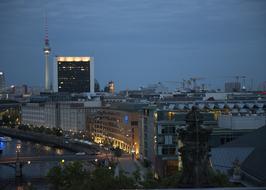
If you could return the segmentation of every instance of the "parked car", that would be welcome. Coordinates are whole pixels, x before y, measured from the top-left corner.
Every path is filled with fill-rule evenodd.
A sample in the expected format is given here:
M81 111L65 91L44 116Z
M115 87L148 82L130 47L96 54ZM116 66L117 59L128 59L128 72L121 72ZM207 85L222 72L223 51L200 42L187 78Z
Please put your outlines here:
M78 152L74 155L86 155L86 153L84 152Z

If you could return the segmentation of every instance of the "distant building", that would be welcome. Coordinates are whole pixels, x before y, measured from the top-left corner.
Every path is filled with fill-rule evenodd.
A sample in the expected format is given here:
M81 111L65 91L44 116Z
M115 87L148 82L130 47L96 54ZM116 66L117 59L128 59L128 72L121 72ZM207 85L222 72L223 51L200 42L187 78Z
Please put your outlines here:
M148 106L143 109L143 111L142 118L143 122L141 130L141 134L140 153L140 159L144 161L145 160L150 161L148 162L154 163L155 161L155 141L154 137L156 136L156 119L157 117L156 106Z
M261 127L266 125L266 115L264 114L245 114L244 116L238 115L222 115L218 117L218 125L220 128L239 129L257 129Z
M133 103L115 103L109 107L103 107L94 115L92 115L92 118L88 120L89 125L88 132L91 135L95 142L105 144L113 145L114 147L118 147L129 153L133 154L137 157L139 157L140 149L140 135L141 131L140 131L142 123L142 108L145 104Z
M5 82L5 77L4 72L0 71L0 92L4 91L6 86L4 85L6 85Z
M109 81L107 85L104 90L106 92L114 94L115 90L115 85L113 81Z
M72 101L52 102L32 103L28 103L22 106L21 111L22 119L22 123L40 127L41 126L52 128L61 128L65 131L84 131L87 127L87 117L91 114L101 106L101 102L97 100L95 101Z
M240 92L241 90L241 83L239 82L226 82L225 85L225 92Z
M93 58L91 57L66 57L58 56L55 58L54 67L54 75L53 88L54 92L59 92L80 93L94 93L94 65Z
M100 86L99 82L95 79L94 90L96 92L100 92L101 90L100 91Z

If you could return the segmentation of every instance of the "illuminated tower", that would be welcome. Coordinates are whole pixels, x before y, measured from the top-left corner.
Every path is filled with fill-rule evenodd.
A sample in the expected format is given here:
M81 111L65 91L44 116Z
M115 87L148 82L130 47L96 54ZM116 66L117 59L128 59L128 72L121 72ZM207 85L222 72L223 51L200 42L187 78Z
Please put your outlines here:
M50 82L49 77L49 57L51 50L50 46L49 45L48 32L47 17L45 17L45 45L43 51L44 49L45 61L45 91L50 91L50 87L49 86Z

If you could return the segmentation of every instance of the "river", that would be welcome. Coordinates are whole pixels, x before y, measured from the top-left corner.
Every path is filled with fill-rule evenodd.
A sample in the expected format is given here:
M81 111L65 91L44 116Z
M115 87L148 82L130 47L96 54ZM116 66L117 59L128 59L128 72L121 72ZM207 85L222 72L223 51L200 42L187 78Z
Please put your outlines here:
M56 162L42 162L40 163L32 163L24 165L23 170L23 178L19 180L15 179L15 172L13 168L9 166L4 165L0 165L0 189L16 189L20 186L24 184L33 184L34 188L41 189L47 189L47 187L44 180L39 180L45 177L50 168L60 163ZM20 151L18 156L30 156L28 155L34 156L51 155L74 154L71 151L59 148L56 148L48 146L33 142L16 139L12 139L11 141L5 142L0 142L0 147L3 151L0 153L0 157L17 157L16 149L17 151L17 145L20 144Z

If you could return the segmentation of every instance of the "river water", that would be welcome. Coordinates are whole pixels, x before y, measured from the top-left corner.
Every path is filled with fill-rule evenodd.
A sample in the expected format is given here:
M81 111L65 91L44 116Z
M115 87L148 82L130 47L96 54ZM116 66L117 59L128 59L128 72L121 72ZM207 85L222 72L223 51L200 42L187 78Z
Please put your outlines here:
M19 186L27 184L33 184L34 188L41 189L46 189L47 187L44 180L40 180L36 183L37 179L44 178L49 170L54 166L60 164L57 160L57 162L49 162L33 163L27 164L23 166L23 179L15 179L15 171L12 167L4 165L0 165L0 189L15 189ZM33 142L15 139L10 140L12 141L4 142L0 142L0 149L3 149L2 153L0 153L0 158L3 157L30 156L55 155L71 154L75 154L72 152L64 149L52 147ZM21 146L18 156L16 151L18 143Z

